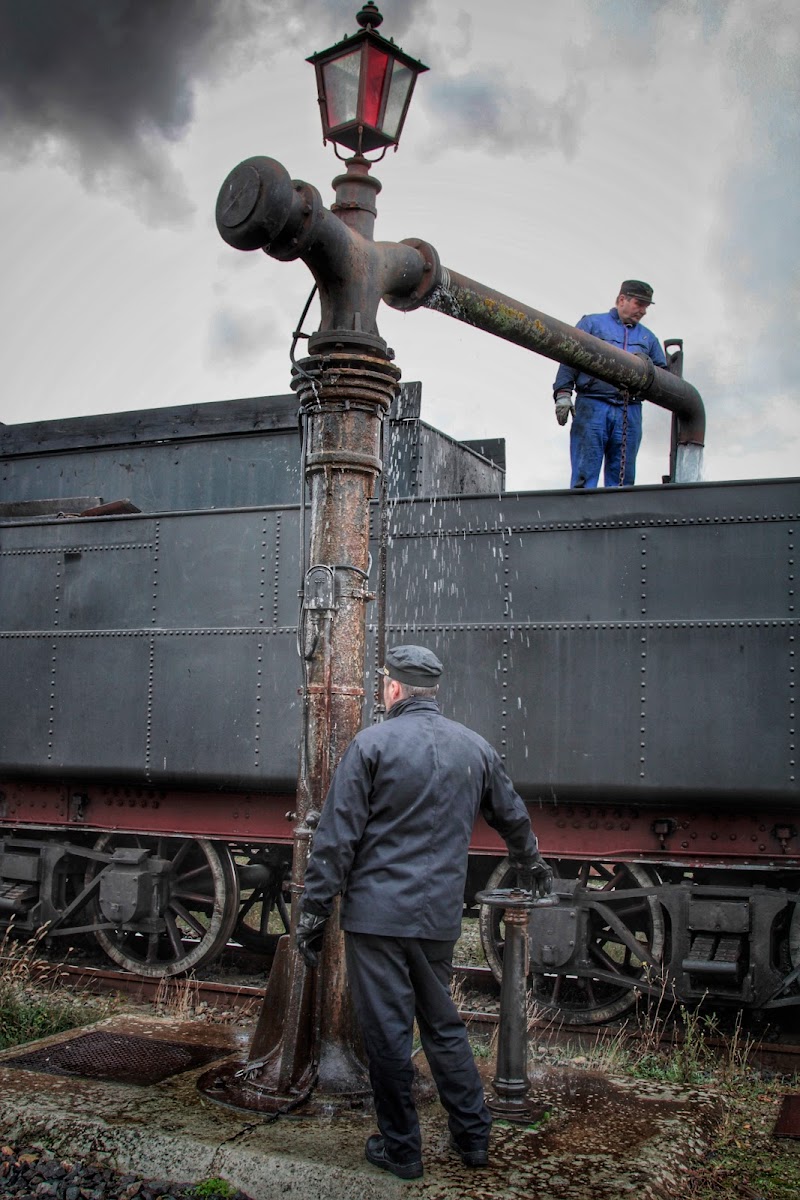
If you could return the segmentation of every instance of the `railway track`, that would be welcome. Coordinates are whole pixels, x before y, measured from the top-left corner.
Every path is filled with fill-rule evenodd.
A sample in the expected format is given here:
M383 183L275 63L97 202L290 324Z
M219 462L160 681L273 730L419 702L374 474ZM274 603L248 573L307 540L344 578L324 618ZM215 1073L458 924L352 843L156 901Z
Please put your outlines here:
M41 972L57 979L62 985L96 994L119 994L139 1003L161 1003L165 1006L220 1014L235 1015L242 1019L256 1018L264 996L264 984L237 979L203 980L188 978L155 979L103 968L62 964L44 966ZM490 1037L498 1023L498 987L490 970L484 967L461 966L455 968L455 983L462 1017L477 1036ZM579 1053L623 1036L633 1044L639 1036L636 1030L622 1021L602 1026L592 1025L559 1026L551 1017L541 1020L533 1019L531 1026L532 1041L552 1048L569 1046ZM800 1073L800 1034L787 1025L765 1034L744 1030L751 1061L761 1069L787 1076ZM730 1043L727 1037L705 1035L705 1043L723 1052ZM660 1040L662 1046L680 1042L680 1033L674 1027L665 1031ZM263 961L257 972L264 978ZM766 1036L776 1037L774 1041L766 1041Z

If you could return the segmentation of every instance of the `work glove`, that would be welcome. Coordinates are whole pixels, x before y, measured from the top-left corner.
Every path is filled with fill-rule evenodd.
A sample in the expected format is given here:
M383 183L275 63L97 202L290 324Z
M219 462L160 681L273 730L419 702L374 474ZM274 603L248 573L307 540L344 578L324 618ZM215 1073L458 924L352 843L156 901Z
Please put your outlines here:
M538 853L535 858L527 861L511 860L511 866L517 870L517 886L523 890L535 893L536 897L543 897L551 893L553 885L553 871Z
M555 395L555 414L559 425L563 426L567 424L570 414L574 415L575 410L572 401L572 393L568 391L561 391Z
M327 917L304 911L299 916L296 929L295 938L296 948L309 968L317 968L319 961L319 952L322 945L324 930L327 921Z

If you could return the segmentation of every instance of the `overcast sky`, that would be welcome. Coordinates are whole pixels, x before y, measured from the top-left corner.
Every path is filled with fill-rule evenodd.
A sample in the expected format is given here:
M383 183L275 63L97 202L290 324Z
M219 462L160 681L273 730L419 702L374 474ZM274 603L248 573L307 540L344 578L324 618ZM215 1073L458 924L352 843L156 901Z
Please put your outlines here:
M661 338L685 339L685 374L704 397L707 412L706 479L800 475L800 390L798 386L798 196L800 192L800 7L795 0L509 0L377 0L385 19L381 31L432 68L419 81L401 144L374 171L382 183L375 236L385 241L417 236L435 245L445 265L565 321L609 308L626 276L648 280L656 296L645 323ZM0 328L4 364L0 420L8 423L288 392L290 340L313 281L305 266L227 248L214 229L215 198L226 175L243 158L266 153L318 188L328 205L340 163L322 146L313 70L303 59L357 29L355 0L0 0ZM551 398L555 364L436 313L421 310L404 316L382 306L378 323L406 380L423 381L423 418L457 438L507 437L509 488L566 487L569 433L556 425ZM669 463L669 415L648 404L637 482L659 482Z

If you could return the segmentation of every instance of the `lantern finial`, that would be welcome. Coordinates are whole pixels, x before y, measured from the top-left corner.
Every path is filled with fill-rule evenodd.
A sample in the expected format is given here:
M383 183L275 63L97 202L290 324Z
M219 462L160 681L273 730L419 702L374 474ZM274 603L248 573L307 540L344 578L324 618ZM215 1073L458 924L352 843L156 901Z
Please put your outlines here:
M383 17L373 0L368 0L364 6L356 15L356 22L363 28L377 29L383 21Z

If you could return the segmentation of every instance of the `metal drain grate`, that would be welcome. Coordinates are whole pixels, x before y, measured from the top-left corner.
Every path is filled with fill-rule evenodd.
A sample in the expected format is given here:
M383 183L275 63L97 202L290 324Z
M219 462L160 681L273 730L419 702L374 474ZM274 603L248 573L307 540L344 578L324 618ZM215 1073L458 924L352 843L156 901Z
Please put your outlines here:
M169 1042L139 1036L93 1032L3 1061L0 1065L17 1067L46 1074L74 1076L146 1086L157 1083L174 1075L225 1057L231 1051L228 1047Z

